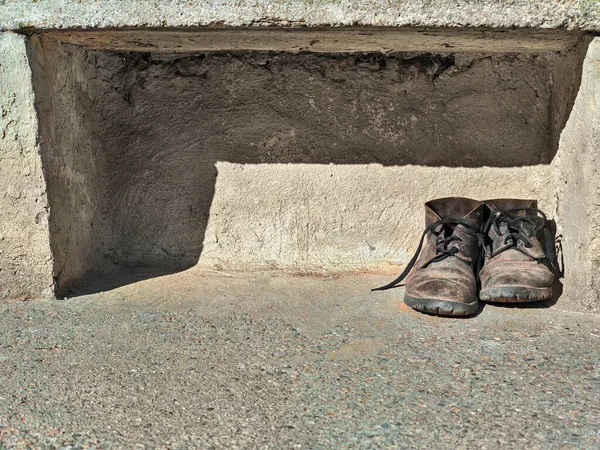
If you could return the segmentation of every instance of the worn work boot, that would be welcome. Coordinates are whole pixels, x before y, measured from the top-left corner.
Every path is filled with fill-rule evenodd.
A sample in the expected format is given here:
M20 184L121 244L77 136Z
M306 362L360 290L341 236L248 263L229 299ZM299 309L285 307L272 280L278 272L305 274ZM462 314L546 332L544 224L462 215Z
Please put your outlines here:
M544 213L536 208L538 203L533 200L498 199L485 202L489 209L489 216L482 230L485 240L484 263L479 275L481 284L480 299L493 302L527 302L548 299L552 296L552 286L554 278L553 265L554 253L552 240Z
M476 272L480 255L481 236L480 231L485 206L481 202L465 198L445 198L427 202L425 206L426 226L415 254L402 274L390 284L374 290L385 290L396 286L406 278L404 300L407 305L419 311L446 316L463 316L472 314L478 310L478 301Z

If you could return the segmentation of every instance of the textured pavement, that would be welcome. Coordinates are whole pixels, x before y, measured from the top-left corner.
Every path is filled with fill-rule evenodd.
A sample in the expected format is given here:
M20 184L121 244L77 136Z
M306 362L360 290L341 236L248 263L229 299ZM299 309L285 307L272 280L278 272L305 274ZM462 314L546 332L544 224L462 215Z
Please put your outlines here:
M495 448L600 448L600 317L569 309L567 298L548 308L486 306L472 319L444 319L416 313L400 304L402 289L372 294L368 289L389 280L389 276L305 277L203 273L192 271L143 281L102 293L61 301L0 304L0 440L5 448Z

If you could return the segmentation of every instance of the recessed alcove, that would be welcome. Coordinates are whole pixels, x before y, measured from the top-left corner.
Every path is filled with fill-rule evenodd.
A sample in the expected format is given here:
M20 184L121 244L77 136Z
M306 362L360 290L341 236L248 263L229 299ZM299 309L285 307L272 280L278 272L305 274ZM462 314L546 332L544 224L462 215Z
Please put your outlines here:
M568 31L423 29L210 29L198 30L66 30L31 34L29 48L40 128L40 146L50 208L50 232L57 296L78 294L90 280L105 280L92 289L104 289L142 277L169 273L200 265L218 269L311 272L394 270L408 260L421 231L423 202L436 197L457 195L478 198L510 197L533 198L553 217L552 162L580 85L583 56L589 40L582 34Z

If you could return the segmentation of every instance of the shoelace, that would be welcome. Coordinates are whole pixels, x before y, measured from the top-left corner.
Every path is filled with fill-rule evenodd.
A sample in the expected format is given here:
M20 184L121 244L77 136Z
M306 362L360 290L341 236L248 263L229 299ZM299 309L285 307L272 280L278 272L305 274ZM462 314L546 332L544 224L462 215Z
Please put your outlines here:
M467 233L470 232L476 235L480 246L483 245L483 241L479 226L474 222L464 219L459 219L449 218L447 219L442 219L431 224L425 229L421 237L417 250L400 276L390 283L384 286L376 288L371 291L381 291L390 289L395 287L406 278L414 266L421 252L425 238L430 232L437 236L436 245L436 254L434 258L427 263L429 264L441 261L451 256L456 255L460 250L456 247L448 248L449 244L454 241L463 241L460 237L453 235L454 230L458 225L462 225L466 229ZM447 237L441 237L442 231L448 231ZM441 226L440 231L435 229Z
M539 262L546 262L553 268L555 268L554 250L552 238L547 222L547 217L541 210L534 208L516 208L505 211L499 210L491 215L482 229L484 236L487 236L492 226L497 234L505 237L501 248L494 250L490 248L485 248L486 255L492 258L507 250L512 249L516 250ZM532 247L531 239L540 229L544 229L545 252L545 256L537 258L532 256L524 250L518 245L521 241L525 247ZM503 235L500 228L504 224L509 231ZM526 213L522 215L515 215L519 212Z

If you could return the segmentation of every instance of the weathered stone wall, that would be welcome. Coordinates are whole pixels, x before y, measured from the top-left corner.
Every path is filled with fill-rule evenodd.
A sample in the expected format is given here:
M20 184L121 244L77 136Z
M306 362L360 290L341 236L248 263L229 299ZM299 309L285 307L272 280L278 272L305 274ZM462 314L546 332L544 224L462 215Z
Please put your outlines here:
M53 281L52 274L52 257L49 246L48 219L48 206L37 137L38 123L34 107L34 96L24 37L11 33L0 33L0 298L24 299L44 297L52 294Z
M598 281L598 274L600 270L600 95L600 40L595 39L590 45L584 60L581 85L568 122L561 136L559 150L553 163L555 170L555 210L559 225L559 233L562 237L562 248L565 272L564 287L564 296L568 301L596 310L600 310L600 285Z

